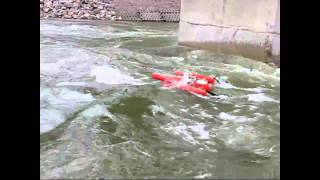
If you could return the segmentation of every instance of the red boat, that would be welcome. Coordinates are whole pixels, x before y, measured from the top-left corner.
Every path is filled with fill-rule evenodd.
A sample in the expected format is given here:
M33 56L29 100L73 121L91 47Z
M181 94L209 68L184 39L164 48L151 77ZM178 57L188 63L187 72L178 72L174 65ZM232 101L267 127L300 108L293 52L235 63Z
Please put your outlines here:
M177 71L176 70L175 75L169 75L157 73L153 73L152 76L154 79L163 81L163 85L167 87L176 87L186 91L206 96L208 95L208 92L212 91L214 85L216 81L215 77L211 76L207 76L199 74L193 73L189 73L187 82L182 83L179 83L183 80L185 73L181 71Z

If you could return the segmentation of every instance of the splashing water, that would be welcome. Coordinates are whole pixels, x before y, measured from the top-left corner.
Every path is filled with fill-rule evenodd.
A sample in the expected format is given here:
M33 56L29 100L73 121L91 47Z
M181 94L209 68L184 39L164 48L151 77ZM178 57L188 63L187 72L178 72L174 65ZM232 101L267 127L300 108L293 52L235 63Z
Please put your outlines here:
M181 80L177 82L179 83L176 84L176 87L179 87L187 85L190 81L189 71L187 70L186 70L183 75Z
M186 70L182 77L179 81L165 81L163 82L164 88L169 89L177 88L181 88L181 87L186 85L190 82L190 78L188 70Z

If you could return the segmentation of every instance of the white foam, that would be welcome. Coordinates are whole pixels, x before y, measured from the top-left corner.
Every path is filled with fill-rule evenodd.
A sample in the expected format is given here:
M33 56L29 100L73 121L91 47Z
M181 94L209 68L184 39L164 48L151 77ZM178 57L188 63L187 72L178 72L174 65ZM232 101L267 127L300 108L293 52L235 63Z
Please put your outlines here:
M245 117L241 116L237 116L231 115L227 113L223 112L222 111L219 115L220 118L224 120L239 122L245 122L249 121L249 119Z
M106 107L97 104L93 106L88 109L87 109L81 113L82 116L87 119L91 119L101 116L109 116L110 113L107 111Z
M209 177L213 176L212 175L211 173L204 173L206 174L201 174L193 177L196 178L200 178L198 179Z
M200 107L200 104L196 104L191 107L192 108L196 108Z
M136 85L140 85L145 84L138 80L134 79L134 78L127 75L125 75L118 70L108 66L97 66L92 70L91 75L96 77L96 82L110 85L127 84Z
M188 110L186 109L180 109L181 112L188 112Z
M73 107L77 107L82 104L86 104L94 100L94 97L90 94L84 94L80 92L74 91L69 90L64 88L62 89L53 89L41 88L40 91L40 102L47 102L50 107L54 107L56 109L67 111L73 109L75 108Z
M232 112L237 113L241 111L241 109L236 109Z
M259 93L257 94L248 94L247 97L248 95L248 99L249 101L258 102L278 102L278 101L267 96L263 93Z
M252 110L257 110L259 108L257 106L249 105L249 110L254 111Z
M178 126L177 126L172 129L171 128L169 129L173 130L173 133L177 135L179 135L185 140L193 144L197 144L195 139L193 137L187 130L187 126L185 125L180 125Z
M214 86L216 87L226 89L235 89L247 91L261 93L268 90L268 89L260 87L254 88L243 88L237 87L231 84L232 83L223 82L225 81L220 81L220 83L218 83Z
M253 76L258 78L262 80L263 79L271 79L275 80L280 81L280 70L279 68L275 70L275 72L271 74L270 73L266 73L262 71L257 69L253 69L245 68L239 65L231 65L235 67L231 72L236 72L245 73L249 75L249 76Z
M56 85L57 87L64 86L84 86L87 84L84 82L61 82Z
M178 135L188 142L192 143L193 144L199 144L199 143L196 139L206 140L210 139L210 132L205 129L206 125L202 123L198 123L191 125L187 125L180 123L177 126L164 128L165 129L177 135ZM196 135L195 137L193 134L193 133Z
M229 83L222 81L218 81L220 82L215 85L215 86L219 88L228 89L238 89L238 87L234 86L230 83Z
M199 139L210 139L210 135L208 131L206 130L205 129L205 125L203 124L195 124L197 125L189 126L189 127L191 130L199 135L198 138Z
M178 82L176 86L179 87L184 86L182 85L187 85L187 84L189 80L189 74L187 70L183 75L182 79Z
M107 36L108 34L104 31L94 27L87 25L76 25L72 24L67 26L60 26L52 24L44 24L42 23L40 27L40 30L41 34L50 35L64 35L81 37L92 38L102 38Z
M260 146L259 146L262 142L259 132L256 131L254 127L250 126L236 126L238 125L232 126L228 125L223 127L218 130L217 134L217 138L223 141L227 147L236 150L240 150L253 151L258 148L260 148Z
M159 105L152 105L151 108L152 114L155 115L158 113L165 113L165 111L163 107Z
M58 89L40 88L40 134L52 130L60 124L64 122L67 116L81 108L82 108L90 103L94 100L93 96L90 94L85 94L75 91L73 91L63 88Z
M224 100L228 99L229 97L225 95L216 95L218 96L214 96L214 98Z
M200 112L200 116L207 118L213 118L213 115L207 114L206 112L202 111Z
M46 132L47 132L56 127L63 122L64 122L65 118L65 116L62 111L51 109L41 109L40 112L40 134Z
M241 88L244 90L254 92L261 93L268 90L268 89L260 87L256 87L258 88Z

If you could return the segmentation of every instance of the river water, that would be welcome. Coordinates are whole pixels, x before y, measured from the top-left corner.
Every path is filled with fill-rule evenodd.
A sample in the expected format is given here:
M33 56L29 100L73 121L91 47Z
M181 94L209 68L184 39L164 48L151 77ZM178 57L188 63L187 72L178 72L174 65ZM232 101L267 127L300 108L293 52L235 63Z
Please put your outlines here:
M122 22L40 20L40 175L43 179L58 178L182 178L280 178L280 69L269 66L263 63L240 57L187 48L177 45L178 24ZM176 70L182 70L214 75L221 81L213 91L219 96L206 98L197 96L175 89L163 89L160 83L151 79L151 72L157 72L169 74Z

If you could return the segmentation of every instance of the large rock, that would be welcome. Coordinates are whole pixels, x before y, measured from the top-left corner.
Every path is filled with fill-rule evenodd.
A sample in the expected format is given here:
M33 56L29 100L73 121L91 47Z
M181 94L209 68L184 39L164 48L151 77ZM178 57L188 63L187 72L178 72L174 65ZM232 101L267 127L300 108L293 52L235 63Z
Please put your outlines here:
M86 18L90 17L90 14L89 13L86 13L82 16Z
M45 3L46 8L47 7L51 7L52 6L52 2L50 1L49 1Z
M100 13L100 10L98 9L96 9L92 11L92 15L93 13L95 15Z
M65 7L70 8L71 8L75 5L73 3L69 2L65 4Z
M46 13L49 12L50 9L49 8L45 8L42 10Z
M64 15L64 18L69 19L72 17L69 15Z
M80 4L75 2L74 2L72 6L74 7L72 8L79 8L80 6Z
M68 14L70 17L75 13L73 11L69 11Z
M56 9L61 9L62 5L60 4L55 4L52 6Z

